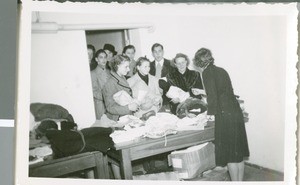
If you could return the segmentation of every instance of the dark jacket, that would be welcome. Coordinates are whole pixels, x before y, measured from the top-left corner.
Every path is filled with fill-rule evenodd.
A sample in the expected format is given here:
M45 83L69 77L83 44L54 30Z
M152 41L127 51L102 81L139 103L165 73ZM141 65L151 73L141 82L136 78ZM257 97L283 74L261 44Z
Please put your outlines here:
M201 77L199 72L192 70L190 70L187 68L184 74L182 74L177 70L175 70L167 75L167 80L170 84L170 85L178 87L184 91L189 92L192 97L201 98L201 96L194 96L191 91L192 88L204 89L203 88Z
M110 136L109 136L112 132L112 128L93 127L89 127L79 131L69 130L49 130L46 132L46 136L49 140L54 154L54 158L59 158L73 155L86 152L96 151L100 151L106 153L114 144Z
M184 74L181 74L177 69L172 72L169 73L166 77L168 82L171 86L175 86L178 87L184 91L189 92L191 97L201 99L201 95L196 96L192 94L191 89L194 88L203 89L203 87L201 77L199 72L192 70L190 70L187 68ZM175 104L171 102L170 103L171 112L174 114L176 114L176 110L179 103Z
M214 115L226 112L229 113L240 111L240 108L237 100L235 95L234 94L233 89L230 78L227 72L222 68L216 66L212 64L210 64L203 72L202 76L205 89L207 94L208 110L207 114L210 115Z
M117 121L119 117L125 115L131 114L133 113L129 110L128 106L122 106L117 103L113 98L113 95L118 92L122 90L126 91L129 95L132 95L132 92L127 81L126 81L125 77L121 77L117 74L115 72L111 71L111 75L107 82L104 86L102 90L103 97L107 112L106 113L107 117L110 119Z
M162 68L161 77L165 77L168 73L174 70L174 68L171 64L170 60L164 59L164 63ZM156 70L156 62L154 61L153 60L150 64L150 71L149 73L154 76L155 76Z

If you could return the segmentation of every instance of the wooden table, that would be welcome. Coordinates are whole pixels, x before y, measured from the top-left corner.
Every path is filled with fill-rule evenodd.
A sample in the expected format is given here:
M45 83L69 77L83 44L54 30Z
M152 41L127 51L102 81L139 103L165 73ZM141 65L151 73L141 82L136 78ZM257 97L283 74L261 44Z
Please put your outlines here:
M143 158L159 154L176 150L184 148L203 143L214 140L214 127L215 126L211 125L200 131L181 131L174 135L169 135L169 136L156 139L144 138L139 139L139 140L128 143L124 143L115 145L114 148L118 154L120 162L121 172L124 179L132 179L132 161Z
M109 179L109 172L107 158L100 152L96 151L94 152L88 152L67 157L41 162L35 164L29 165L29 177L58 177L75 172L86 170L87 174L87 178L105 179ZM91 171L94 174L90 174Z

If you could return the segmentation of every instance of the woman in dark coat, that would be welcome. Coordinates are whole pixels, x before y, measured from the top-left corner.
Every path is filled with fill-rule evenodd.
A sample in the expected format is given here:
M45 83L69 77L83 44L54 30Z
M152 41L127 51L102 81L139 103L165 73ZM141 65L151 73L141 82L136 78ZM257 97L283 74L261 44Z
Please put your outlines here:
M194 60L194 65L201 68L203 70L202 75L204 87L207 94L208 109L207 114L215 116L215 146L216 166L223 166L227 165L230 175L232 181L242 181L244 173L244 157L249 157L249 152L246 132L244 122L242 111L234 93L230 78L227 72L223 69L214 65L214 59L212 56L211 51L205 48L201 48L196 52Z
M178 87L184 91L189 92L190 96L196 98L201 99L201 95L199 94L194 94L194 89L200 90L204 88L203 87L201 77L199 72L192 70L188 69L188 66L190 61L186 54L178 53L173 60L176 67L176 69L171 72L167 74L166 79L167 77L167 81L171 86L175 86ZM179 103L179 100L173 99L172 98L170 105L172 114L176 114L176 109Z

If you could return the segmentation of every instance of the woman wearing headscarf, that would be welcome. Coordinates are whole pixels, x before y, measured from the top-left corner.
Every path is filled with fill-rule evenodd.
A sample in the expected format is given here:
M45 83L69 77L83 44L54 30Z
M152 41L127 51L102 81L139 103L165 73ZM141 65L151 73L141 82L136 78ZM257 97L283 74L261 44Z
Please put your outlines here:
M242 181L244 173L244 157L249 157L249 152L246 132L244 122L242 111L234 93L230 78L227 72L223 69L214 65L214 59L210 50L205 48L200 48L195 54L194 61L194 65L201 68L204 87L207 95L207 100L208 106L207 115L214 115L215 119L215 148L216 166L223 166L227 165L230 175L232 181Z

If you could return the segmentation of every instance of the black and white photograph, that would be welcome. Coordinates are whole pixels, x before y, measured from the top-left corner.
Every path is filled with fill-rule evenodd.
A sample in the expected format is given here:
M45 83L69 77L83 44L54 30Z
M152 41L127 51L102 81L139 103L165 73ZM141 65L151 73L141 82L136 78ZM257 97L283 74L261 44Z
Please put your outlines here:
M162 183L173 184L192 183L239 183L243 181L253 184L265 183L276 184L294 184L296 176L296 150L297 108L296 103L297 74L298 12L296 3L217 4L201 3L152 4L134 3L89 3L23 2L21 13L19 37L18 89L16 122L17 129L16 168L15 179L18 184L91 184L105 183L118 184L129 183L138 184Z

